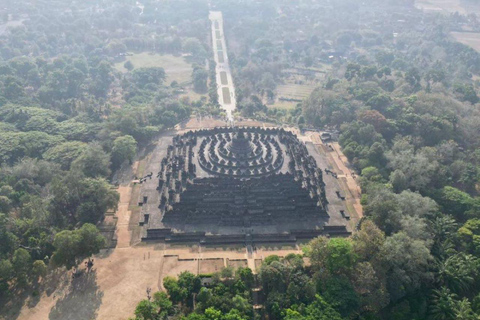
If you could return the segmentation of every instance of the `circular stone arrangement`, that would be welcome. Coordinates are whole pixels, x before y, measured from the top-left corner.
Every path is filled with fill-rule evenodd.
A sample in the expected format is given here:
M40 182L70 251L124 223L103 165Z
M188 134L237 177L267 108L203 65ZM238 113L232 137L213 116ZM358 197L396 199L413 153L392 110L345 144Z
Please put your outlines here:
M282 150L276 138L270 134L255 132L244 128L234 132L217 133L211 136L207 136L202 142L199 149L199 163L203 170L215 175L228 176L243 178L259 177L271 174L280 170L284 161Z

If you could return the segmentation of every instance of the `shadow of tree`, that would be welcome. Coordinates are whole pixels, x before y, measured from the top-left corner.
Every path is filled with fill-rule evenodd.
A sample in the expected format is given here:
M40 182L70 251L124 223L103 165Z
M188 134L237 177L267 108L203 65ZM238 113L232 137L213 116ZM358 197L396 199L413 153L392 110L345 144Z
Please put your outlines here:
M14 287L10 289L9 294L1 298L0 299L0 319L16 319L19 315L23 306L25 305L29 308L34 308L40 300L43 292L48 296L50 296L57 290L62 289L70 279L69 279L65 268L59 268L52 271L43 279L41 283L33 283L29 286L25 288Z
M114 252L115 248L105 248L107 249L103 249L97 254L96 254L94 258L102 259L106 259L107 258Z
M97 283L97 278L96 271L93 270L88 273L83 273L72 280L72 282L68 291L64 296L60 298L50 312L49 317L50 320L59 320L63 319L76 320L95 319L97 311L102 302L103 292L99 290Z

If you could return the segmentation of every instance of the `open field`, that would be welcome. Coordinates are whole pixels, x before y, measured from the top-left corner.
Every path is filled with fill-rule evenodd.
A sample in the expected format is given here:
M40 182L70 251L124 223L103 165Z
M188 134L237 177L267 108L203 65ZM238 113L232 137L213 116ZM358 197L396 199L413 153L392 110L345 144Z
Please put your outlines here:
M479 52L480 52L480 33L462 32L451 32L450 34L452 35L455 40L472 48Z
M461 0L415 0L415 7L416 7L427 12L436 12L440 13L447 14L458 12L458 13L467 15L473 13L480 14L480 4L467 3L467 1Z
M151 67L159 67L164 68L167 77L165 84L168 85L173 81L177 81L182 86L186 89L184 94L180 96L187 96L192 100L198 100L204 95L197 93L193 90L192 77L193 68L183 57L179 56L154 54L147 52L143 52L141 53L136 53L131 56L127 56L125 60L114 65L116 69L121 72L127 72L127 69L123 67L126 61L131 61L134 67L134 68Z
M180 84L190 82L193 69L190 64L186 62L184 58L171 55L152 54L147 52L133 54L132 56L127 56L125 61L120 62L115 65L116 69L122 72L127 72L127 68L124 68L124 63L128 61L132 62L134 68L151 67L163 67L167 76L167 85L173 81L176 81Z
M22 25L24 20L23 19L21 20L11 20L3 24L0 24L0 35L1 35L9 28L13 28L18 27Z
M316 87L314 84L301 84L290 83L277 86L277 98L274 104L268 106L273 108L273 107L281 109L293 109L300 102L294 101L283 101L278 98L285 98L290 99L303 100L307 98Z
M325 78L325 76L331 69L331 65L323 63L319 63L314 67L306 68L302 65L295 66L282 70L284 83L277 86L275 102L273 104L267 103L267 106L271 108L286 109L294 109L298 103L309 97L313 90L319 86L319 81ZM299 101L287 101L280 99L284 99L301 100Z
M465 14L465 10L462 6L460 0L415 0L415 6L419 9L431 12L448 13L454 12L458 12L461 14Z

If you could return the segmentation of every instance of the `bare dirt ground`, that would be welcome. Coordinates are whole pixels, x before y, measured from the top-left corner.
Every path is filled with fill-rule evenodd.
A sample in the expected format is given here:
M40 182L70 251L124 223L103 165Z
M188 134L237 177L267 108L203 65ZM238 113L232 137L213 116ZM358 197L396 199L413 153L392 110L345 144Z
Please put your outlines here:
M315 146L321 150L321 152L328 156L328 161L332 166L338 175L338 181L346 196L346 203L347 209L351 216L351 227L354 227L359 220L363 217L363 209L360 203L361 197L361 189L357 182L357 177L350 167L347 157L342 152L338 142L328 143L332 148L330 148L321 141L319 133L314 133L307 134L307 135Z
M3 319L40 320L46 319L53 320L75 320L98 319L119 320L131 317L138 302L146 297L146 289L151 288L153 293L161 289L164 276L177 276L180 272L189 271L195 274L220 271L223 266L248 266L254 270L259 268L262 260L266 257L273 254L284 256L290 253L302 253L300 246L293 246L272 244L252 249L241 246L227 247L207 247L196 245L175 246L158 243L139 243L139 234L134 227L138 224L139 214L135 214L135 210L138 193L131 182L136 174L142 173L146 166L144 162L151 158L147 154L143 160L137 162L116 178L119 184L120 202L116 214L118 221L116 228L117 248L105 250L94 257L94 266L92 272L73 279L70 271L60 270L49 276L49 281L43 284L41 295L35 298L24 298L13 315ZM331 162L345 175L346 183L353 198L359 190L352 178L343 155L336 144ZM178 131L201 129L222 125L223 121L209 118L199 119L194 118L177 126ZM256 121L242 120L237 125L269 127L273 125ZM299 138L303 141L313 143L318 142L318 133L308 133ZM83 270L84 266L80 263L79 270ZM361 215L361 206L356 208ZM298 135L298 130L291 128Z

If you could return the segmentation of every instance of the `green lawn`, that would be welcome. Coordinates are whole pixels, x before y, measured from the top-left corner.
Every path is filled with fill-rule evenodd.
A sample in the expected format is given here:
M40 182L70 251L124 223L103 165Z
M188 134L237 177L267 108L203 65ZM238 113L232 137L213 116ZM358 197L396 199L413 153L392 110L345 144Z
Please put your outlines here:
M160 67L164 68L167 75L167 84L168 84L175 80L180 84L185 84L191 82L192 68L190 64L186 62L184 58L171 55L152 54L147 52L142 52L126 57L126 60L115 65L116 69L122 72L128 72L124 67L124 63L130 60L135 68L150 67Z

